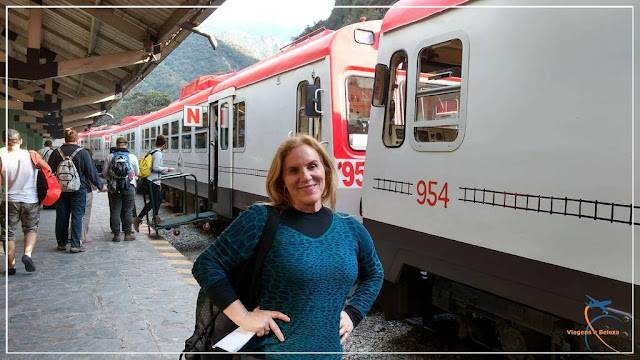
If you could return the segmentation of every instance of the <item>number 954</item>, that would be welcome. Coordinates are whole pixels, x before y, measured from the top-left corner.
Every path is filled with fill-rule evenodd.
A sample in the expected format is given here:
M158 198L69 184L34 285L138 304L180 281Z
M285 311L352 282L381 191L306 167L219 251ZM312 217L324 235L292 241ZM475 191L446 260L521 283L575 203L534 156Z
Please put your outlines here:
M425 182L424 180L420 180L417 184L417 191L418 195L417 202L421 205L427 204L430 206L435 206L439 202L444 202L444 208L446 208L449 201L448 192L448 182L445 182L438 194L438 182L432 181Z

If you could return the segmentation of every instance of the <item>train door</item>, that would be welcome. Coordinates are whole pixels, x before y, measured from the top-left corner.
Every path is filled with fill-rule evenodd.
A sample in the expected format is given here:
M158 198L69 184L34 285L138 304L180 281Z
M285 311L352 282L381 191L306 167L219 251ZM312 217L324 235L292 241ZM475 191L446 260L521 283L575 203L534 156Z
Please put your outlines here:
M297 96L298 100L297 105L297 114L296 132L312 136L317 140L322 142L322 115L315 117L306 116L306 105L307 89L309 82L305 80L305 81L299 83ZM314 77L314 85L321 86L320 77Z
M218 118L218 143L217 148L218 152L217 173L217 213L225 217L233 218L233 201L232 197L233 189L233 147L231 143L231 136L233 133L233 101L232 96L219 101Z
M208 180L209 186L208 197L210 204L217 203L217 195L218 179L217 175L218 171L218 103L216 102L211 104L209 108L210 120L208 125L209 127L209 157L208 162L209 176Z

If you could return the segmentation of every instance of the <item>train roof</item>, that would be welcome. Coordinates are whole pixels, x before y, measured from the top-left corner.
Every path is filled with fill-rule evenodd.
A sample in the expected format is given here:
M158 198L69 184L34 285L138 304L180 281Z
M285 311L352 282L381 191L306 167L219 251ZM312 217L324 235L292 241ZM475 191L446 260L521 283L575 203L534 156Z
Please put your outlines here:
M182 87L180 97L179 95L179 100L185 99L199 92L212 87L216 85L222 81L219 76L233 73L233 71L228 71L211 75L207 75L199 77L187 84Z
M335 31L323 29L315 34L301 41L297 40L283 48L276 54L237 72L234 76L215 87L210 90L211 95L231 87L240 88L263 80L279 74L305 65L314 62L323 58L330 54L333 46L341 46L335 41L337 33L352 31L357 28L373 31L375 33L379 32L381 21L368 21L348 25Z
M462 5L470 0L401 0L395 4L389 9L384 18L380 32L384 33L415 22L440 12L451 6Z

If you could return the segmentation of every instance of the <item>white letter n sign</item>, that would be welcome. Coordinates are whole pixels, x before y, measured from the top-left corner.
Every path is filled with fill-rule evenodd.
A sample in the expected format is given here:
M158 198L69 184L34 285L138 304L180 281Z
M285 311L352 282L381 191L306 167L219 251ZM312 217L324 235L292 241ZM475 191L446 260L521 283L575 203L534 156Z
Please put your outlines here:
M183 113L183 126L198 127L203 127L203 117L202 108L199 106L184 106Z

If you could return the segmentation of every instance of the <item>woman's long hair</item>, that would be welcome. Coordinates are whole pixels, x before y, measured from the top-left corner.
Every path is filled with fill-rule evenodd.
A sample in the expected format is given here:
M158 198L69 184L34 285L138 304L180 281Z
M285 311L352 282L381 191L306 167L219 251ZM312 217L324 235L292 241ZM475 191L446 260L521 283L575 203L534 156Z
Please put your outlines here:
M293 149L303 145L307 145L314 149L318 154L323 163L325 174L325 186L321 197L323 204L327 202L332 211L336 213L336 197L337 185L336 170L332 161L324 147L314 138L305 134L298 134L295 136L287 139L279 146L273 159L267 176L266 187L267 193L271 201L268 205L275 207L281 211L292 205L292 201L285 187L283 176L283 169L285 159Z

